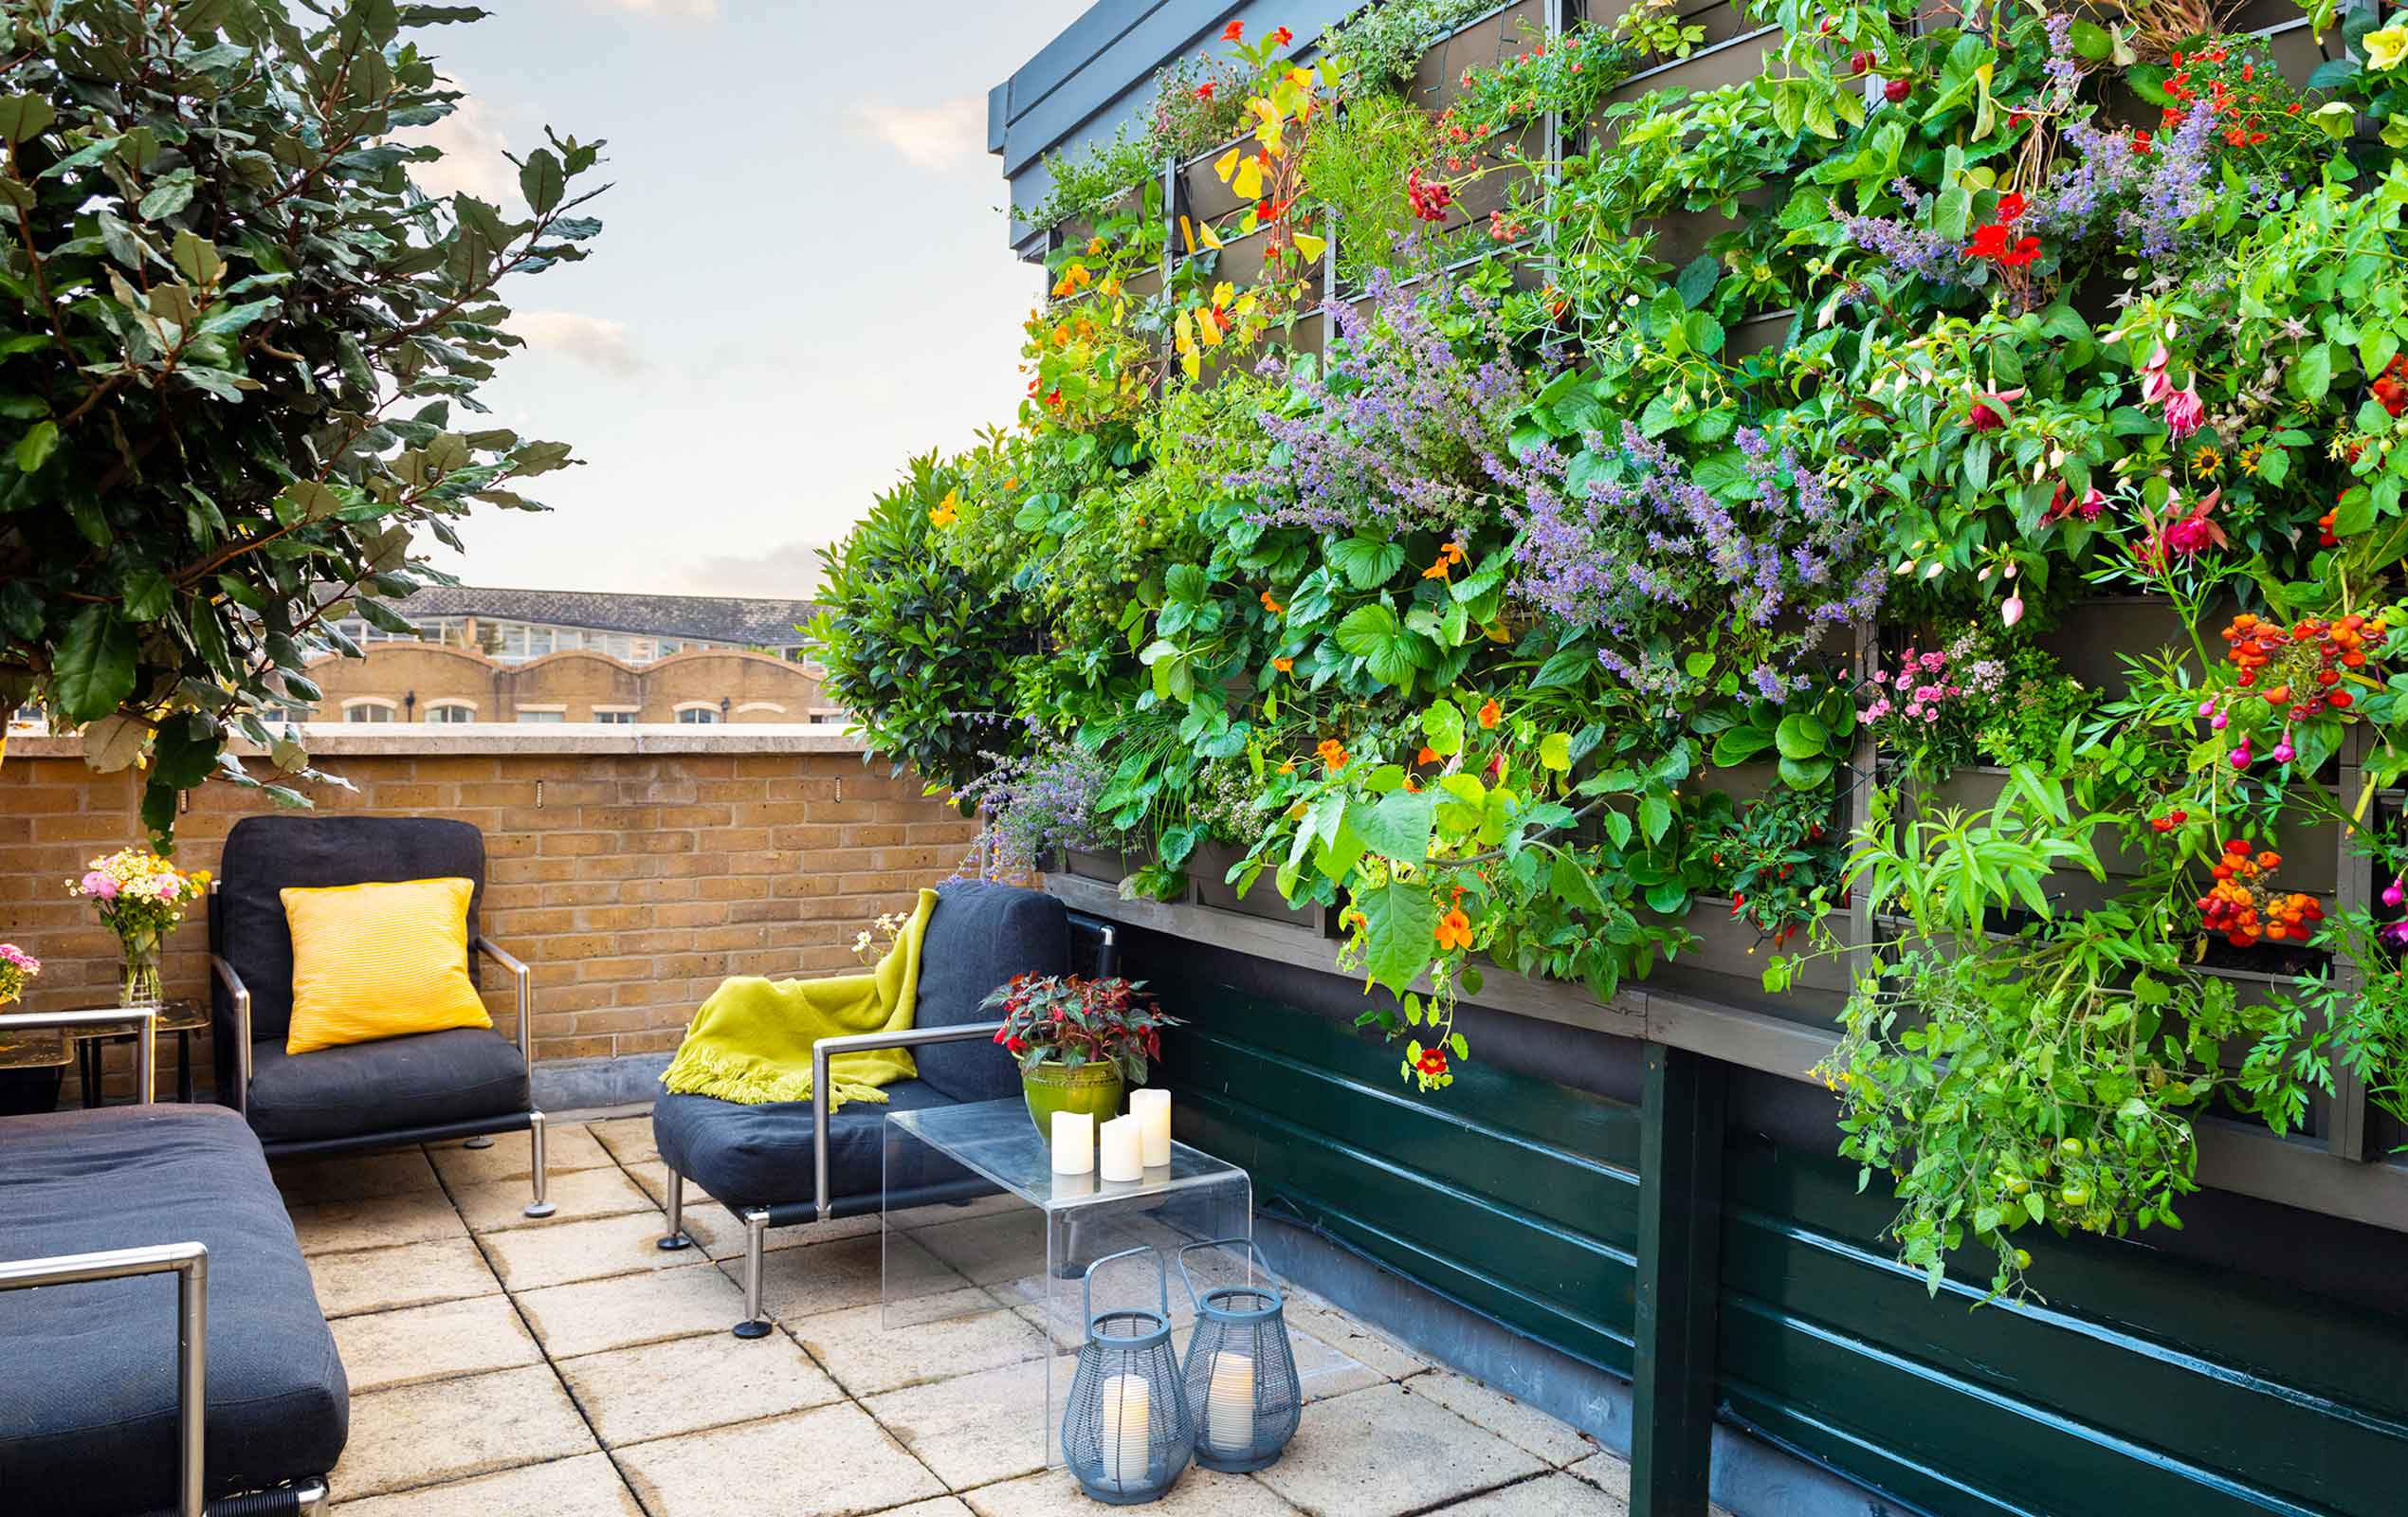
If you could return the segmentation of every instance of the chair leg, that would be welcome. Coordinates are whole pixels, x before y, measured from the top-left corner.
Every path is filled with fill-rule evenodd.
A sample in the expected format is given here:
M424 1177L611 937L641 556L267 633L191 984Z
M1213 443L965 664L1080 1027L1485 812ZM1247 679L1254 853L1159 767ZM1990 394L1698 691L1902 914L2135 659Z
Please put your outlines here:
M529 1218L546 1218L556 1214L556 1207L546 1199L548 1178L546 1125L544 1114L538 1111L530 1113L530 1124L533 1199L522 1214Z
M481 1149L492 1147L494 1140L491 1135L480 1135L467 1140L464 1143L464 1147L470 1149Z
M771 1329L761 1311L764 1239L769 1215L765 1209L756 1209L743 1214L746 1229L745 1319L733 1328L734 1335L740 1339L757 1339L767 1335Z
M656 1248L672 1252L693 1247L692 1241L683 1231L684 1176L670 1167L667 1172L666 1205L668 1226L667 1234L656 1241Z

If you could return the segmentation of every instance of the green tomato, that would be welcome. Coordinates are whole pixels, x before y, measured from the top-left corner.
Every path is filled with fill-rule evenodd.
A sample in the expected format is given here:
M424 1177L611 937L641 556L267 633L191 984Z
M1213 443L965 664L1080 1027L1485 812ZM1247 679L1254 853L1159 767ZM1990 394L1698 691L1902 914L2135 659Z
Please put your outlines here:
M2078 1139L2070 1137L2062 1141L2059 1145L2059 1151L2069 1159L2079 1158L2085 1151L2084 1143Z
M2079 1209L2086 1206L2091 1196L2088 1187L2078 1184L2065 1186L2060 1192L2060 1198L2066 1206Z

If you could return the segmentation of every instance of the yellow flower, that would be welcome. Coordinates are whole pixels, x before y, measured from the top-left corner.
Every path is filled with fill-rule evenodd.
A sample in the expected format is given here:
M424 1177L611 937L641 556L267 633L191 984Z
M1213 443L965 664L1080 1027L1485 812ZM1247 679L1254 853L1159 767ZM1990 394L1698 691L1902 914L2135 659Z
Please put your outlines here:
M2196 473L2212 474L2220 469L2222 459L2216 449L2207 446L2201 446L2195 449L2190 461L2191 470Z
M2398 67L2408 54L2408 26L2396 25L2366 34L2362 41L2367 59L2367 66L2374 71L2387 71Z
M958 489L949 491L938 506L929 513L931 524L939 528L949 527L955 523L958 518Z

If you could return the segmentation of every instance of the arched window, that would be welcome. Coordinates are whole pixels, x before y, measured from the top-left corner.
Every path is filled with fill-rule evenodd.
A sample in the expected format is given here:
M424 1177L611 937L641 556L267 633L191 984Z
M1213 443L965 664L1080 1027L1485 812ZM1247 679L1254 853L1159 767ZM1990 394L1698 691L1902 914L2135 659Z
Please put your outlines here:
M392 722L397 721L397 702L383 698L355 698L342 702L342 715L344 722L370 723Z
M424 721L436 723L467 723L477 721L476 704L467 701L443 700L427 704Z

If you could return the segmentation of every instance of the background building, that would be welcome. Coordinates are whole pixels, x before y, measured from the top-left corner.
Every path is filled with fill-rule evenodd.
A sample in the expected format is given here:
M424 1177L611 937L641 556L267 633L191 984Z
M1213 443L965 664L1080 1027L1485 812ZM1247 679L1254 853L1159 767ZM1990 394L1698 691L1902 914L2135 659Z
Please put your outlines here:
M284 713L293 720L360 722L798 723L837 721L843 713L822 702L818 674L801 661L805 638L798 630L818 609L804 600L428 586L396 606L417 630L415 636L375 629L357 617L336 624L367 656L326 655L309 667L324 696L315 710Z

